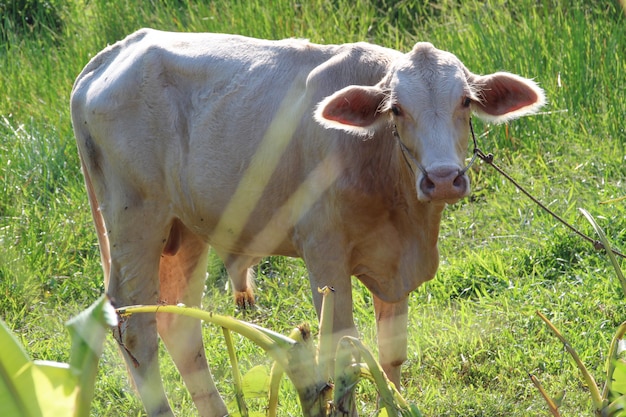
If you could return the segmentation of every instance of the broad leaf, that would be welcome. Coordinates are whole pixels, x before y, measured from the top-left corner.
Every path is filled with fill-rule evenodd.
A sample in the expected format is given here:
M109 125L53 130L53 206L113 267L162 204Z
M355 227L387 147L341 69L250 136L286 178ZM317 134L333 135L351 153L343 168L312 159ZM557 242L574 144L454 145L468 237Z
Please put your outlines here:
M626 394L626 362L622 359L614 360L614 370L612 376L612 382L611 386L610 399L612 400L625 394Z
M267 398L269 389L269 372L266 366L260 365L254 367L243 376L243 391L245 398Z
M21 398L22 387L17 384L15 377L21 369L25 367L30 361L30 360L22 346L12 334L4 322L0 319L0 345L3 349L0 353L0 415L5 416L27 416L27 404L29 399Z
M34 383L34 399L30 401L33 405L38 404L38 408L41 412L41 416L47 417L70 416L76 416L76 402L79 390L77 383L78 380L67 364L45 361L34 361L29 368L32 380Z
M2 347L2 353L0 357L0 365L2 377L0 383L0 416L42 417L75 416L75 407L78 389L76 376L71 372L67 364L43 361L30 361L22 347L11 334L4 323L0 327L0 343Z
M31 361L22 346L11 333L4 323L0 321L0 345L3 349L0 353L0 416L43 417L75 416L79 417L88 416L94 387L98 361L108 326L116 323L115 311L103 296L88 309L67 324L72 336L72 347L70 364L42 361Z
M621 396L604 408L602 409L601 414L604 417L626 417L626 396Z
M80 388L76 416L88 416L93 395L99 359L102 353L104 340L111 326L117 326L117 316L115 310L106 297L104 295L87 309L66 323L68 329L72 339L72 344L70 358L70 368L78 377L78 383Z

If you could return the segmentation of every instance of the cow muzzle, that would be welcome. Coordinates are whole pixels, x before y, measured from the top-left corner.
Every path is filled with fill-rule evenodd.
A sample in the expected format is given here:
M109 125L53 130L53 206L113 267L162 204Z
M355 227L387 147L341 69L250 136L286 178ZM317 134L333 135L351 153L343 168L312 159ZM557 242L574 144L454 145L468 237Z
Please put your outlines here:
M426 202L443 202L451 204L469 195L470 189L470 183L465 171L455 166L441 166L430 170L424 170L417 181L418 195L418 200Z
M417 171L412 171L416 174L420 173L417 180L417 192L418 200L425 202L439 202L452 204L465 197L470 194L470 183L469 178L466 174L475 161L477 154L477 145L472 125L470 119L470 125L471 133L474 144L474 150L473 155L469 163L462 169L457 165L431 165L429 169L425 168L410 151L402 141L398 133L395 124L393 128L393 135L399 145L405 161L409 169L413 170L412 163Z

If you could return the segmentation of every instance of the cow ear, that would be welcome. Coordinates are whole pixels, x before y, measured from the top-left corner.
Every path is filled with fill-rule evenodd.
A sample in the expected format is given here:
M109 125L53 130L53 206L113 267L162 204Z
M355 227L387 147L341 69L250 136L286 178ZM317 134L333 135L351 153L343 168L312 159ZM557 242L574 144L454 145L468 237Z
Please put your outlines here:
M320 102L316 109L314 116L317 122L327 128L331 128L340 129L354 134L365 135L372 134L382 121L387 120L381 111L387 96L380 88L367 86L348 86L338 91Z
M474 102L472 108L479 118L494 122L503 122L518 118L522 116L534 113L546 103L544 91L533 81L514 74L503 72L500 72L485 76L471 75L470 81L480 99Z

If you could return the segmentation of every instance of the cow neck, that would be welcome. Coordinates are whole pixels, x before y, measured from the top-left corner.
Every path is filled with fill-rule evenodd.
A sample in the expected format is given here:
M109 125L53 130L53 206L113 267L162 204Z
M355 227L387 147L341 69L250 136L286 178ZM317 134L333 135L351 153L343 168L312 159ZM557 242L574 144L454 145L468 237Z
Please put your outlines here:
M348 139L344 138L335 142L345 166L341 179L345 182L345 187L356 191L366 197L380 197L390 202L399 187L403 186L399 182L398 169L400 168L395 161L394 144L385 133L380 132L366 139L352 138Z
M362 206L364 199L371 198L379 204L383 204L394 220L398 229L410 230L425 237L421 241L428 246L436 245L444 203L420 202L417 197L416 180L415 173L404 159L401 149L392 136L392 125L372 137L365 140L343 140L336 142L344 161L348 161L339 182L339 187L345 193L348 189L350 194L355 195ZM374 210L373 205L368 208Z

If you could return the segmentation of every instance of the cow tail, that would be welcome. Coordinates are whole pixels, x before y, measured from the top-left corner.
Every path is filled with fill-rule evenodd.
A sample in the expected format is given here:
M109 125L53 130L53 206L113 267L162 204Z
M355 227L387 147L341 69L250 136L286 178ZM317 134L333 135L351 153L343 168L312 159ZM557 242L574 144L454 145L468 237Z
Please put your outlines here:
M108 287L109 282L111 261L109 241L106 230L105 222L99 207L99 203L97 199L89 173L81 156L81 164L84 177L93 220L95 225L100 249L102 265L104 276L105 292Z

